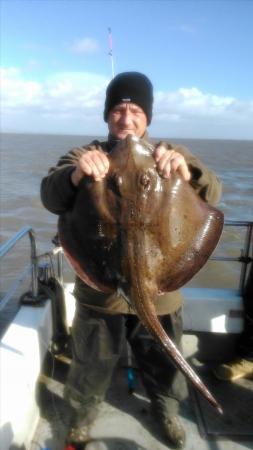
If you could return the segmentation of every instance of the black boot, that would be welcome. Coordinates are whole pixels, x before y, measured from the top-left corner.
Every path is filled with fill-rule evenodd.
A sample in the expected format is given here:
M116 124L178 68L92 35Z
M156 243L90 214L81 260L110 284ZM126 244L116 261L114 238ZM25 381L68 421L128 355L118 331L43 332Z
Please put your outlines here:
M66 440L66 445L73 446L75 450L82 450L85 448L85 444L91 441L90 431L99 413L100 408L102 403L96 403L98 404L89 405L89 407L84 408L79 411L74 413L71 421L69 431Z
M167 396L160 395L151 400L151 411L156 421L160 424L165 436L167 437L171 444L173 444L174 448L184 448L186 440L186 434L183 426L178 416L179 406L179 402L175 399L171 398Z
M91 440L89 432L90 427L88 426L83 425L81 428L81 426L77 427L71 427L68 433L66 441L66 447L71 446L69 447L73 447L76 450L84 450L85 448L86 443L87 443Z
M184 448L186 440L186 434L183 426L178 416L170 416L172 417L164 418L162 421L162 427L166 436L169 440L175 447L176 448L180 449Z

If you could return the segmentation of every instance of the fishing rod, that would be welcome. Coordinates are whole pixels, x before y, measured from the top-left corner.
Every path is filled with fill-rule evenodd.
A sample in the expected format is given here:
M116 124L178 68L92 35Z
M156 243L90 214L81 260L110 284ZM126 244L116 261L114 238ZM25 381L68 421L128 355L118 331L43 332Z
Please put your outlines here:
M113 79L115 75L114 68L113 52L112 39L112 32L110 27L108 27L108 36L109 50L108 54L110 57L111 63L112 79Z

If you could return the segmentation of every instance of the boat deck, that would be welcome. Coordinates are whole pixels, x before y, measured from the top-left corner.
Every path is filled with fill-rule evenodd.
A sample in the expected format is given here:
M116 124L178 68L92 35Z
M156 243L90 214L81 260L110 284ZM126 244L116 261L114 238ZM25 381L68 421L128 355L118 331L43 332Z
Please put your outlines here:
M1 418L0 434L1 450L63 450L68 427L68 420L71 414L63 400L63 390L69 366L69 360L54 357L47 351L51 344L55 325L52 305L56 304L56 292L41 300L38 294L38 279L41 283L57 273L57 280L63 281L63 256L60 247L56 247L51 251L37 256L35 233L29 225L20 230L1 246L1 257L6 256L22 238L29 236L31 249L31 262L16 278L1 300L1 321L4 317L0 349L1 365L0 402ZM185 300L183 311L184 330L189 333L198 333L198 338L193 334L185 334L183 341L185 357L195 369L222 406L225 412L222 418L190 388L187 400L181 406L180 415L187 434L186 450L253 450L253 380L240 380L234 383L220 382L212 375L212 366L215 362L232 357L231 348L226 347L223 353L221 343L227 336L231 340L232 336L242 331L243 320L241 292L244 285L247 269L252 253L251 239L253 228L253 222L227 221L226 226L246 227L243 252L239 256L229 257L223 255L214 257L218 261L232 261L241 262L240 284L239 288L219 288L212 280L213 288L196 288L186 287L182 289ZM159 426L153 419L149 411L149 401L144 391L136 369L136 384L133 394L129 393L127 375L127 357L122 354L122 358L114 373L111 388L91 431L92 441L86 445L86 450L161 450L171 448L162 435ZM72 293L74 286L70 283L64 283L64 289L68 326L71 327L75 307L75 303ZM5 311L13 306L10 302L15 292L18 308L6 325ZM22 296L23 302L20 306L18 293L21 289L29 295ZM202 338L199 333L207 333Z
M205 399L201 410L201 402L190 388L188 399L181 405L180 416L186 430L187 438L185 450L246 450L253 449L253 416L252 412L253 396L253 380L240 380L234 383L229 383L216 380L211 372L212 362L202 364L195 358L198 341L195 335L185 335L183 341L185 357L204 375L208 377L208 386L221 402L225 412L224 418L220 418L211 406L207 405L205 412ZM162 435L159 426L153 419L149 411L149 401L142 386L136 369L135 374L135 388L133 394L128 393L127 370L123 356L113 375L112 384L105 401L102 405L99 415L91 430L91 442L86 445L85 450L163 450L171 448ZM55 450L63 450L67 427L66 427L70 414L63 400L63 388L69 365L68 358L54 358L48 354L44 368L38 383L37 396L40 407L41 418L34 436L30 450L46 449Z

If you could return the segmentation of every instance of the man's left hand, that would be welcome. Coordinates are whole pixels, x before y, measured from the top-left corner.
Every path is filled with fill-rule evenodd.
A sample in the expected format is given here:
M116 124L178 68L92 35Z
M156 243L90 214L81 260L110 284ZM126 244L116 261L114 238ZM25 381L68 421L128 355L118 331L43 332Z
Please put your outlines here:
M180 153L173 150L169 150L163 145L159 145L154 151L153 156L156 162L158 174L164 178L169 178L172 172L177 172L181 175L184 180L188 181L191 179L191 175L184 157Z

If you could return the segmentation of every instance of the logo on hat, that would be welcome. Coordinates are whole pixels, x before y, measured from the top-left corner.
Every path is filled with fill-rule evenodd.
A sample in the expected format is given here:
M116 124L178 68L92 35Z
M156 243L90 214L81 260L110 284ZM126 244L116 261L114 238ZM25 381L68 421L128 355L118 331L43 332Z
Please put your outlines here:
M131 102L131 98L122 98L121 101L124 102Z

